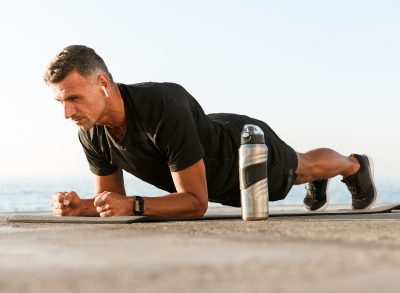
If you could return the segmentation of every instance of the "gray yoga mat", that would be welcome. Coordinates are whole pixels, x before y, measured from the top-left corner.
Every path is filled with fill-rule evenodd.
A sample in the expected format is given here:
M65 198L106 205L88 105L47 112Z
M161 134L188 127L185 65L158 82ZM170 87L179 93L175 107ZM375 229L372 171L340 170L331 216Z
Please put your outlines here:
M146 222L180 221L195 221L218 220L241 219L240 209L238 209L236 213L207 214L203 217L199 218L166 218L142 216L132 216L100 217L58 217L51 215L39 215L25 214L13 215L7 218L7 222L32 223L67 223L100 224L122 224ZM321 212L307 212L300 210L274 211L270 211L269 217L318 217L338 215L361 215L385 213L390 213L396 210L400 210L400 203L392 204L381 205L370 209L362 210L343 209L333 210L329 210Z

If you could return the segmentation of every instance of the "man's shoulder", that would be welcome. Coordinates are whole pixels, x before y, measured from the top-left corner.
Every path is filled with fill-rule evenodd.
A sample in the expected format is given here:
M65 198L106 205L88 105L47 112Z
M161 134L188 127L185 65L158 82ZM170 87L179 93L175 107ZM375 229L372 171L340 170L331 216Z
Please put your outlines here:
M180 90L184 88L179 84L171 82L140 82L142 83L126 84L119 84L124 87L129 91L133 91L137 93L162 93L169 90Z
M122 84L119 85L125 90L123 95L128 105L132 104L139 112L145 111L146 113L151 112L164 111L174 107L187 105L191 96L182 86L176 83L168 82L142 82L144 83L128 84L130 85Z

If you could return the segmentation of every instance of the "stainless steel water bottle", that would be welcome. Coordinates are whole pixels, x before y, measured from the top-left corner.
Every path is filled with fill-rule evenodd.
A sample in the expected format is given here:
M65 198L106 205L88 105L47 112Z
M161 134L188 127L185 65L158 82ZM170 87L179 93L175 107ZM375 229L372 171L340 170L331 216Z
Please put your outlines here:
M267 169L267 165L268 149L265 143L264 134L260 127L250 124L245 124L241 134L241 145L239 149L239 174L241 194L241 202L242 216L243 220L260 220L268 218L268 192Z

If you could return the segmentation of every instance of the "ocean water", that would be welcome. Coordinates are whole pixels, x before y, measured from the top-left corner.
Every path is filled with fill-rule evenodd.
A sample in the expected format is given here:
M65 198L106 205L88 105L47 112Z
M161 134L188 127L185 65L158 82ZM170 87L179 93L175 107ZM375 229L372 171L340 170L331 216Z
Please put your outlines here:
M42 211L50 211L50 202L52 194L58 191L75 191L79 194L81 198L91 198L93 195L94 182L92 177L64 177L42 178L28 177L30 178L0 178L0 212ZM378 193L377 203L400 203L400 179L394 178L379 178L375 180ZM152 196L163 195L167 193L129 175L125 175L125 183L127 194L136 194ZM351 196L343 183L341 183L339 178L333 178L330 183L328 190L329 202L333 204L351 204ZM305 185L299 185L293 187L285 200L270 203L274 206L279 205L302 205L302 201L306 192ZM210 203L210 206L214 206L219 205Z

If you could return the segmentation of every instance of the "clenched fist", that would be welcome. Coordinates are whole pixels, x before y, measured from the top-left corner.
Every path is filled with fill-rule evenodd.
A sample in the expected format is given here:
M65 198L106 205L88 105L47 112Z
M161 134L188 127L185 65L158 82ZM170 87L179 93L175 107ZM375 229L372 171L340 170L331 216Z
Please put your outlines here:
M54 216L80 216L81 212L81 200L77 194L75 192L71 191L72 192L58 192L53 195L51 204Z
M118 216L129 216L133 215L133 198L124 196L117 193L105 191L95 196L94 204L98 213L99 213L101 217Z

